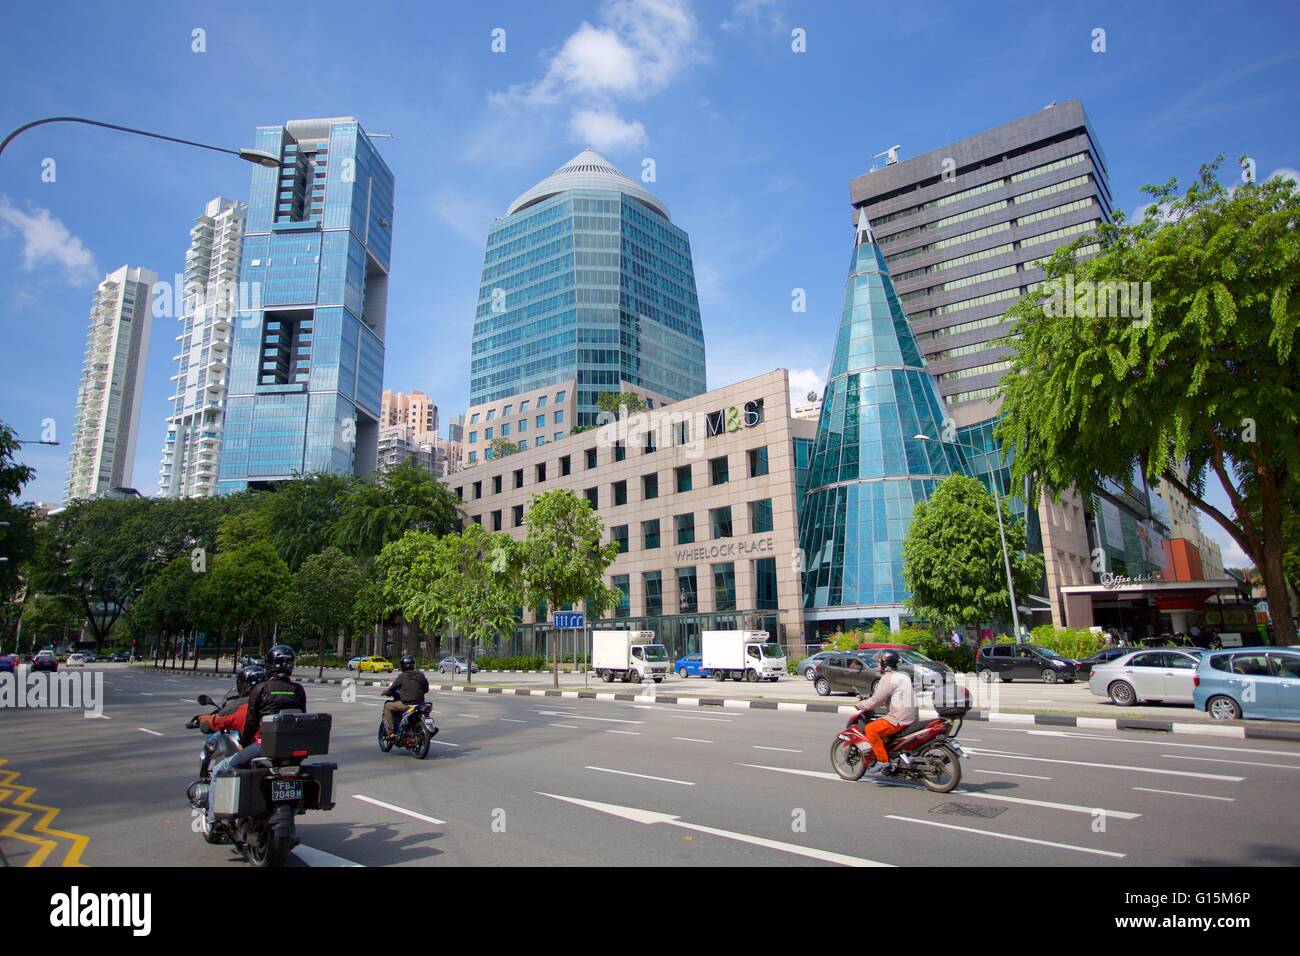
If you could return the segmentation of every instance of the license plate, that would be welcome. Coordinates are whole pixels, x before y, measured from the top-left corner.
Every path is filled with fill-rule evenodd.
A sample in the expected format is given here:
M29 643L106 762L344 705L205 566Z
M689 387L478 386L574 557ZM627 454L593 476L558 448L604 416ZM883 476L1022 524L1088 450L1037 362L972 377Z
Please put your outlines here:
M302 780L271 780L271 797L273 802L297 801L304 799L304 788Z
M431 731L436 727L434 720L430 719L425 719L424 724L426 729Z

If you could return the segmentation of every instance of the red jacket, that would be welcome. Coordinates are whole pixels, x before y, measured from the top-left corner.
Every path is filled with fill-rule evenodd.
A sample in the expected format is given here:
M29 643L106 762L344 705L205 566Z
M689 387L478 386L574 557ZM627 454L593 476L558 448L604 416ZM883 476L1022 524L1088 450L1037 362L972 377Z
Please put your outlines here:
M242 732L245 726L248 705L246 700L239 707L229 714L218 714L205 716L200 719L200 730L206 733L213 733L228 730ZM254 738L256 742L260 742L260 731Z

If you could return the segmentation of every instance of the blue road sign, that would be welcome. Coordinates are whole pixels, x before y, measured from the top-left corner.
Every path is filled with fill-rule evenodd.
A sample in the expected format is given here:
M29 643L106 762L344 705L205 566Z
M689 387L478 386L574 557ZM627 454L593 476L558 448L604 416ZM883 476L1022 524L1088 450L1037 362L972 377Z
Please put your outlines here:
M561 612L555 614L553 618L553 627L559 629L579 629L584 628L585 624L584 615L582 612Z

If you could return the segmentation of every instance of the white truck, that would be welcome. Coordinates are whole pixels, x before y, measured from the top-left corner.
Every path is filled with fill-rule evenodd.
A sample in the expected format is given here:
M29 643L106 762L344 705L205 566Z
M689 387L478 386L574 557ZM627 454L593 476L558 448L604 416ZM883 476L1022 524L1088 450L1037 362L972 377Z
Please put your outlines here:
M665 648L652 631L619 631L594 631L592 639L592 664L598 676L607 683L617 679L627 682L643 682L648 678L659 684L665 679L672 664Z
M701 670L720 682L729 679L755 681L760 679L776 681L786 672L786 659L782 649L772 642L767 633L762 631L705 631L702 636L702 653Z

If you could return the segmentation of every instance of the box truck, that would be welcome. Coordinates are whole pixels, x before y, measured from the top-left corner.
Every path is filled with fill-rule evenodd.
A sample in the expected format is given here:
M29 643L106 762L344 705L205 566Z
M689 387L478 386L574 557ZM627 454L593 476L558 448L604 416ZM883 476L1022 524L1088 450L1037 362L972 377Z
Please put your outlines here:
M649 678L656 683L662 682L669 672L671 663L665 647L658 641L653 631L594 631L592 641L592 665L599 677L607 683L617 679L627 682L641 682Z
M761 679L776 681L786 672L786 660L783 650L772 642L768 634L762 631L705 631L702 637L702 671L710 673L715 680L722 681L728 679L754 681Z

